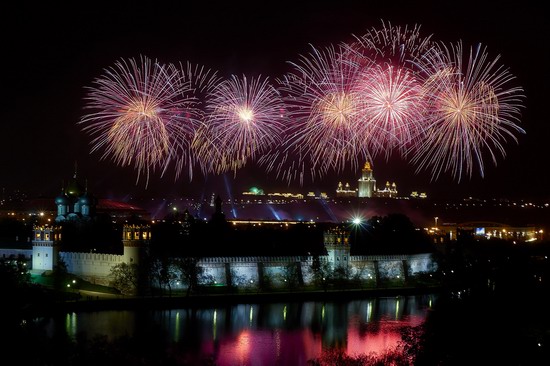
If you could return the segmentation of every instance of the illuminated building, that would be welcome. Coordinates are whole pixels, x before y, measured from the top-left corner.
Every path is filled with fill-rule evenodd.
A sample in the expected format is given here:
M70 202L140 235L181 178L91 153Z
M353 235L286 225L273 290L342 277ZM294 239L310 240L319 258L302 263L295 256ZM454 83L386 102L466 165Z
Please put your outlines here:
M351 189L349 183L346 183L345 186L340 182L339 181L338 187L336 191L336 197L357 197L357 190Z
M67 185L62 191L60 195L55 198L55 202L57 209L57 215L55 219L56 222L85 220L89 220L94 215L96 208L98 202L96 198L89 194L87 190L87 185L83 188L77 179L77 173L75 168L74 175Z
M340 181L336 190L336 197L340 198L349 197L371 198L373 197L396 198L398 193L396 183L387 182L383 190L376 190L376 180L373 174L373 170L369 162L367 160L361 172L361 177L358 181L358 189L354 189L350 187L349 182L344 185Z
M376 189L376 181L373 176L373 171L369 162L367 161L364 166L362 170L362 175L358 182L358 197L365 197L369 198L374 196L374 193Z
M411 191L410 197L416 199L423 199L427 198L427 194L424 192L418 193L417 191L413 191L412 193Z
M374 197L383 197L390 198L398 196L397 195L397 191L396 184L394 181L391 185L389 181L387 181L384 189L382 190L376 190L374 193Z
M256 187L252 187L248 192L244 192L241 194L246 195L255 195L253 196L262 195L263 197L264 193L263 189L258 188Z
M542 227L533 225L519 226L514 226L496 222L478 221L455 223L446 223L427 230L432 237L436 238L435 242L443 242L449 240L457 240L459 236L464 235L472 237L476 239L498 239L510 241L515 243L520 242L542 242L544 239L544 231Z

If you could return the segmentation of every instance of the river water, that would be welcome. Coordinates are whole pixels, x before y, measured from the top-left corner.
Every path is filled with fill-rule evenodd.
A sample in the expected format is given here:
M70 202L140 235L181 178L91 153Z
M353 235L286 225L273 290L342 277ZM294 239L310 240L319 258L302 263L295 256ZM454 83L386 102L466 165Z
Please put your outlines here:
M337 349L351 355L382 353L394 349L401 340L400 330L405 327L421 325L425 320L427 313L436 300L437 294L424 294L415 296L376 297L335 302L312 302L248 303L226 305L214 303L210 306L163 310L106 310L90 312L73 312L46 319L45 330L49 337L66 336L73 339L84 336L89 339L102 335L112 342L125 337L147 339L166 350L185 364L200 364L207 360L218 366L235 365L306 365L309 360L319 357L324 350Z

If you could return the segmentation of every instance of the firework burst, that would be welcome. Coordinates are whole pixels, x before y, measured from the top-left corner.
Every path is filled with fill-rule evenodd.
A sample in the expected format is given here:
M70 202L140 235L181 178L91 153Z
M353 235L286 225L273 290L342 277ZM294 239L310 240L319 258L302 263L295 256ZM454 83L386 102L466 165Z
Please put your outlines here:
M470 50L469 55L464 55L461 42L453 46L431 50L420 58L418 64L425 74L425 93L429 109L429 114L427 119L425 140L412 155L412 161L417 167L417 172L426 169L431 170L432 179L437 179L442 172L450 172L459 182L464 174L471 177L476 166L483 177L486 155L496 166L498 154L505 158L504 142L509 139L517 142L516 134L526 132L517 125L524 95L520 87L508 86L514 78L509 71L498 64L499 57L490 62L486 49L480 45Z
M260 77L248 79L244 76L240 78L234 75L229 79L224 81L213 89L211 97L206 106L207 120L194 139L193 146L196 151L200 162L206 172L218 174L230 171L234 172L273 148L280 145L284 126L284 105L278 91L270 84L269 79Z
M330 170L341 171L350 165L355 168L369 156L359 128L362 118L361 110L362 102L354 86L354 82L359 74L359 68L353 63L343 59L337 49L331 47L321 50L312 47L312 52L306 56L302 56L298 63L291 63L294 70L279 80L279 86L287 106L288 116L292 123L287 131L287 137L277 156L266 159L269 170L275 169L281 177L289 182L298 177L302 183L306 173L311 172L311 179L315 179L316 175L322 176Z
M193 133L193 127L189 117L196 115L191 101L182 98L182 88L187 86L181 82L179 72L171 65L163 65L142 56L139 62L134 59L117 61L113 67L106 69L103 76L95 80L95 86L90 87L85 108L92 111L88 114L84 115L78 123L83 125L83 130L93 136L91 152L104 150L102 158L111 157L113 161L122 166L134 166L138 173L137 180L143 173L149 179L149 174L157 169L164 171L171 160L187 149L188 142Z
M276 80L275 87L267 77L250 78L233 76L225 81L210 69L194 64L164 65L146 58L118 61L90 86L85 108L91 111L78 121L92 137L92 152L103 150L102 159L109 157L119 165L132 166L149 180L150 174L158 170L163 175L174 163L176 179L186 170L190 178L197 164L205 175L236 171L255 161L287 182L319 179L331 172L340 173L346 169L355 170L364 163L384 154L387 160L395 151L415 164L418 171L429 170L433 181L446 171L459 181L478 169L483 177L487 159L496 165L499 156L505 157L504 143L508 140L518 141L516 135L525 131L517 125L524 96L521 87L509 86L514 77L498 63L500 57L490 61L484 48L478 47L463 55L462 43L447 47L420 33L420 26L395 26L382 22L382 28L371 28L350 42L319 49L312 47L310 52L289 63L291 71Z
M345 50L346 58L353 59L363 67L370 67L373 65L378 65L389 64L395 66L403 66L410 67L412 61L432 48L433 43L430 36L422 36L420 26L409 27L393 26L389 23L382 22L382 28L377 28L373 27L360 36L354 35L355 41L342 44Z
M363 110L364 122L360 127L360 134L366 137L371 152L375 156L382 152L388 157L395 148L404 154L406 149L421 141L422 137L424 117L426 113L426 104L422 86L408 69L397 67L387 64L366 68L357 84L364 106Z
M205 175L209 172L197 157L200 153L201 141L197 136L202 136L202 141L206 140L210 141L210 137L204 135L207 117L206 106L211 104L211 100L213 91L223 80L215 71L204 66L188 62L184 64L180 63L179 70L181 76L179 89L184 100L193 101L194 113L186 116L193 126L194 135L190 139L189 149L182 150L176 157L175 163L176 169L176 178L178 178L183 170L187 167L189 176L193 175L193 168L195 164L199 164L202 171Z

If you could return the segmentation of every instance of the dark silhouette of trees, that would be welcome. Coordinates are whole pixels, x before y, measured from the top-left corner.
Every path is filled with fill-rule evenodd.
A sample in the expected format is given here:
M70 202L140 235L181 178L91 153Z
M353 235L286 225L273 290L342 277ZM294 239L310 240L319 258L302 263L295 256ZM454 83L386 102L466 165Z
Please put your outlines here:
M350 241L352 254L357 255L392 254L408 254L432 252L434 249L428 236L420 229L415 227L411 220L405 214L396 213L385 216L373 216L364 224L357 227L353 227L351 231Z

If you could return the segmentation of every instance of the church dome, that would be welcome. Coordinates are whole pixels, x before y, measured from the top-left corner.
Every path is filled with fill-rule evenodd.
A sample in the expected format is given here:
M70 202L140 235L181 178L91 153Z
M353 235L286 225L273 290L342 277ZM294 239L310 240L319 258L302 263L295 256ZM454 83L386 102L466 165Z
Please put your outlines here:
M58 205L67 205L69 204L69 200L67 196L65 194L61 194L55 198L55 204Z
M85 205L90 206L94 204L95 202L95 198L86 192L79 198L79 201L81 205Z
M77 180L75 176L73 179L71 179L65 189L65 194L70 197L78 197L82 194L83 190L83 188L79 182Z

